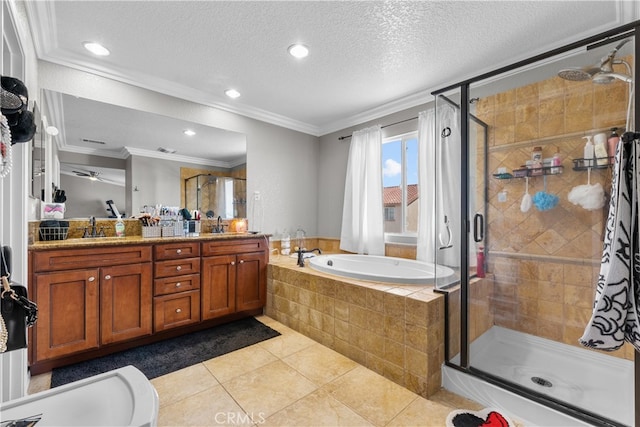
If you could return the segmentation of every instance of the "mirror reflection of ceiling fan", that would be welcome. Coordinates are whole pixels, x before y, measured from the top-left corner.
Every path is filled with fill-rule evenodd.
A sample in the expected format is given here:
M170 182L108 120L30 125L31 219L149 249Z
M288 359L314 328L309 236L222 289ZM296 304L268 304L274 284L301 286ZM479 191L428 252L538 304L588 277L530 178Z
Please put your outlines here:
M90 171L78 171L74 170L73 172L76 176L89 178L90 180L95 181L103 181L100 177L99 179L100 172Z

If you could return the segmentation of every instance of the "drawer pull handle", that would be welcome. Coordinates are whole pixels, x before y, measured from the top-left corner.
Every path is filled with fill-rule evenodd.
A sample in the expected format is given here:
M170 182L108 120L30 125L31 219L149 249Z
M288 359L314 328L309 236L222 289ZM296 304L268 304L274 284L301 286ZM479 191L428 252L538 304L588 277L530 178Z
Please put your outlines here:
M179 283L178 281L175 286L178 287L182 286L181 285L180 281Z
M182 270L182 266L177 266L176 269L177 271L181 271Z
M109 275L107 275L103 278L106 280L110 280L111 278L111 276Z
M176 253L179 254L183 253L182 252L182 250L181 249L177 249Z
M230 261L230 265L233 265L231 266L235 265L235 263L233 260L231 263Z
M182 310L179 308L177 310L176 308L176 313L181 313Z
M95 281L95 277L91 276L88 278L89 283L90 282L91 282Z
M244 263L244 260L240 260L239 263L242 264Z

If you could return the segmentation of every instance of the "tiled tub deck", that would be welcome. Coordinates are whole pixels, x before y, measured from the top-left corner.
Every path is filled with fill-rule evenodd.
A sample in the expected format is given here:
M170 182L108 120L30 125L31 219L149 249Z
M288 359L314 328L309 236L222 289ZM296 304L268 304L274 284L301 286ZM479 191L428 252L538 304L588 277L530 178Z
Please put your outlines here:
M399 285L340 278L319 272L307 266L303 268L296 265L295 259L282 256L272 256L268 268L266 314L297 331L369 368L391 380L426 398L438 392L441 387L441 366L444 360L444 296L433 292L433 286Z

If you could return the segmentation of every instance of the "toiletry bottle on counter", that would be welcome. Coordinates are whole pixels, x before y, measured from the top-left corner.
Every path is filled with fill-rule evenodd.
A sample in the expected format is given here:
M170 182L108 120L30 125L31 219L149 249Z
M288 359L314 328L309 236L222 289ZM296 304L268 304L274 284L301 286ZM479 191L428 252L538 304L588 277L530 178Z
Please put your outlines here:
M612 132L608 139L608 154L610 158L610 162L608 163L613 164L615 161L615 157L618 143L619 143L620 138L616 131L618 129L616 128L611 128Z
M115 233L116 237L125 237L125 225L121 217L121 215L118 215L117 220L115 224Z
M607 137L605 133L597 133L594 138L594 151L596 159L596 164L599 166L603 166L609 164L607 149Z
M281 254L284 255L289 255L290 253L290 236L285 228L282 235L281 242Z
M594 166L593 162L594 152L594 147L591 138L591 136L586 136L581 138L586 139L587 139L587 141L584 148L584 155L583 153L584 165L586 167L590 167Z

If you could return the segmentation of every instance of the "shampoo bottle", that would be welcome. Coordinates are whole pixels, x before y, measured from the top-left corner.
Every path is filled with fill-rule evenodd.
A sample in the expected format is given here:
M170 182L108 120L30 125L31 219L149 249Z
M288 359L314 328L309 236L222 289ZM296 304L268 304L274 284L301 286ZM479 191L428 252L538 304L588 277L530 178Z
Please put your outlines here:
M485 262L484 247L480 246L478 249L477 253L477 257L476 276L479 278L484 278L485 276Z
M551 174L558 174L562 172L562 167L561 169L562 162L559 151L559 147L556 152L553 156L552 161Z
M608 152L610 163L611 164L615 163L615 158L616 154L617 146L619 142L620 138L616 131L618 129L616 128L611 128L612 132L608 139Z
M609 164L609 160L608 156L607 149L604 138L602 138L597 140L596 144L594 145L594 149L596 160L597 166L604 166Z
M591 136L586 136L581 138L586 139L587 139L584 149L583 159L584 163L583 165L586 167L593 167L594 147L591 138Z
M115 224L115 233L116 237L125 237L125 225L121 217L121 215L118 215L117 220Z

